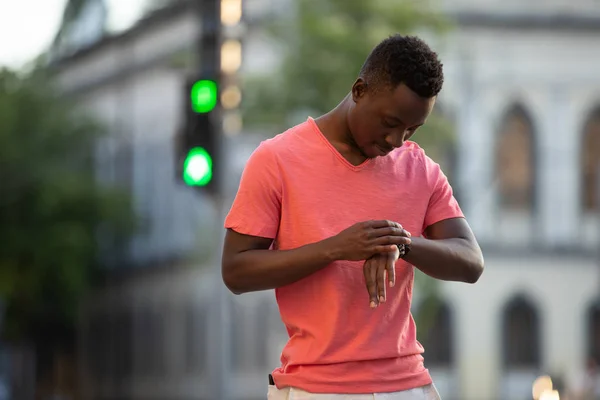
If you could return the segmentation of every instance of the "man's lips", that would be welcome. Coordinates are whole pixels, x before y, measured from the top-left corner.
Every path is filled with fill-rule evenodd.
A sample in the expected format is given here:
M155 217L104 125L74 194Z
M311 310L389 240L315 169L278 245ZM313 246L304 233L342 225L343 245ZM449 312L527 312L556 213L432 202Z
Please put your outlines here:
M375 145L377 148L384 156L390 153L393 149L394 148L380 146L380 145L377 144Z

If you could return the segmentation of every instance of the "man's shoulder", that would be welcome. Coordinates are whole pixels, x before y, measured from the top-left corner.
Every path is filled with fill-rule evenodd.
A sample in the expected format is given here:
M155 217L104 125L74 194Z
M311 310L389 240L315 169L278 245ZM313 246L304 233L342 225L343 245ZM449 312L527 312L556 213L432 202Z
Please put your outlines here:
M298 147L302 144L313 129L309 121L305 121L288 129L287 130L272 137L264 140L260 143L257 149L264 153L278 154L298 150Z
M416 142L410 141L406 141L403 146L393 151L391 154L395 163L399 162L406 163L416 166L424 166L427 164L429 157L425 153L425 152Z
M433 167L438 166L438 163L428 156L423 148L419 146L416 142L410 141L406 141L402 147L396 151L396 158L403 158L408 161L416 165L422 166L424 168L429 168Z
M401 171L404 178L412 177L417 184L434 187L443 173L439 164L427 155L424 149L419 146L416 142L406 141L402 147L393 152L393 158L394 170Z

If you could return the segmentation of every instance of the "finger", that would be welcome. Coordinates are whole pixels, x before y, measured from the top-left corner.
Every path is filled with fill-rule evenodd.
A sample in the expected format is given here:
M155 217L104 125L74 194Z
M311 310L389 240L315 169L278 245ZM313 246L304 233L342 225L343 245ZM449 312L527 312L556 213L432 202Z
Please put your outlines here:
M377 239L381 237L402 237L411 238L411 233L406 230L402 228L397 228L389 227L385 228L375 229L369 232L368 237L369 240L373 240Z
M390 227L378 228L374 229L370 232L369 236L373 238L384 236L400 236L411 237L410 233L400 226L398 227Z
M407 244L411 244L411 238L402 236L384 236L374 239L372 241L375 246L379 246L381 245L385 246L394 245Z
M387 220L374 220L366 222L367 226L367 227L375 229L381 228L392 227L396 227L401 228L401 225L395 222Z
M369 290L370 301L370 305L372 308L376 308L379 304L378 294L377 287L377 266L375 262L371 264L369 271L370 277L370 281L372 282L372 286Z
M376 272L377 291L379 303L384 303L386 299L386 286L385 282L386 264L386 258L381 257L377 260L381 260L375 268Z
M395 245L377 245L373 247L371 252L371 256L382 253L392 253L398 250L397 245L393 244Z
M395 257L390 256L387 261L386 266L388 281L389 286L392 287L395 285Z
M372 268L373 264L373 260L371 259L365 262L363 269L364 276L368 294L369 296L370 307L373 308L377 307L378 302L377 301L377 292L375 274L375 270L376 269Z

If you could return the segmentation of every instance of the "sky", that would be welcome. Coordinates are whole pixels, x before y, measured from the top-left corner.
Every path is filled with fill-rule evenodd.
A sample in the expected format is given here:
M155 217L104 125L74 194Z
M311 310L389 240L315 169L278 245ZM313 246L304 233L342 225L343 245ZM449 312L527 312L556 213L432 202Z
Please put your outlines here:
M51 42L61 21L63 9L67 0L0 0L0 66L7 66L13 68L18 68L30 61L47 48ZM147 0L106 0L109 12L109 30L114 32L125 29L135 22L139 16Z

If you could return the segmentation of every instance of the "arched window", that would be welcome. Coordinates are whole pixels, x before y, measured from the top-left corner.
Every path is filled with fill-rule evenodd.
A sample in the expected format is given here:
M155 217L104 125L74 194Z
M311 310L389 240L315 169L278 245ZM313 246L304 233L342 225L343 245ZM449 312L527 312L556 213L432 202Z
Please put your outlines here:
M532 210L534 205L535 168L534 149L534 134L531 120L523 107L514 105L506 114L503 119L498 136L496 151L496 178L500 200L500 204L503 209L516 210Z
M423 335L422 343L425 350L425 360L427 365L439 367L450 367L454 361L452 311L449 305L445 302L441 302L438 307L430 329L427 330Z
M506 369L537 369L540 365L540 323L538 313L536 309L528 300L523 297L519 296L508 302L504 309L502 317L503 351L503 364Z
M581 198L584 212L596 212L600 207L600 200L598 197L600 190L598 186L598 182L600 178L598 175L598 169L600 166L600 106L592 112L585 125L582 139L580 163L581 173L581 189L582 193Z

